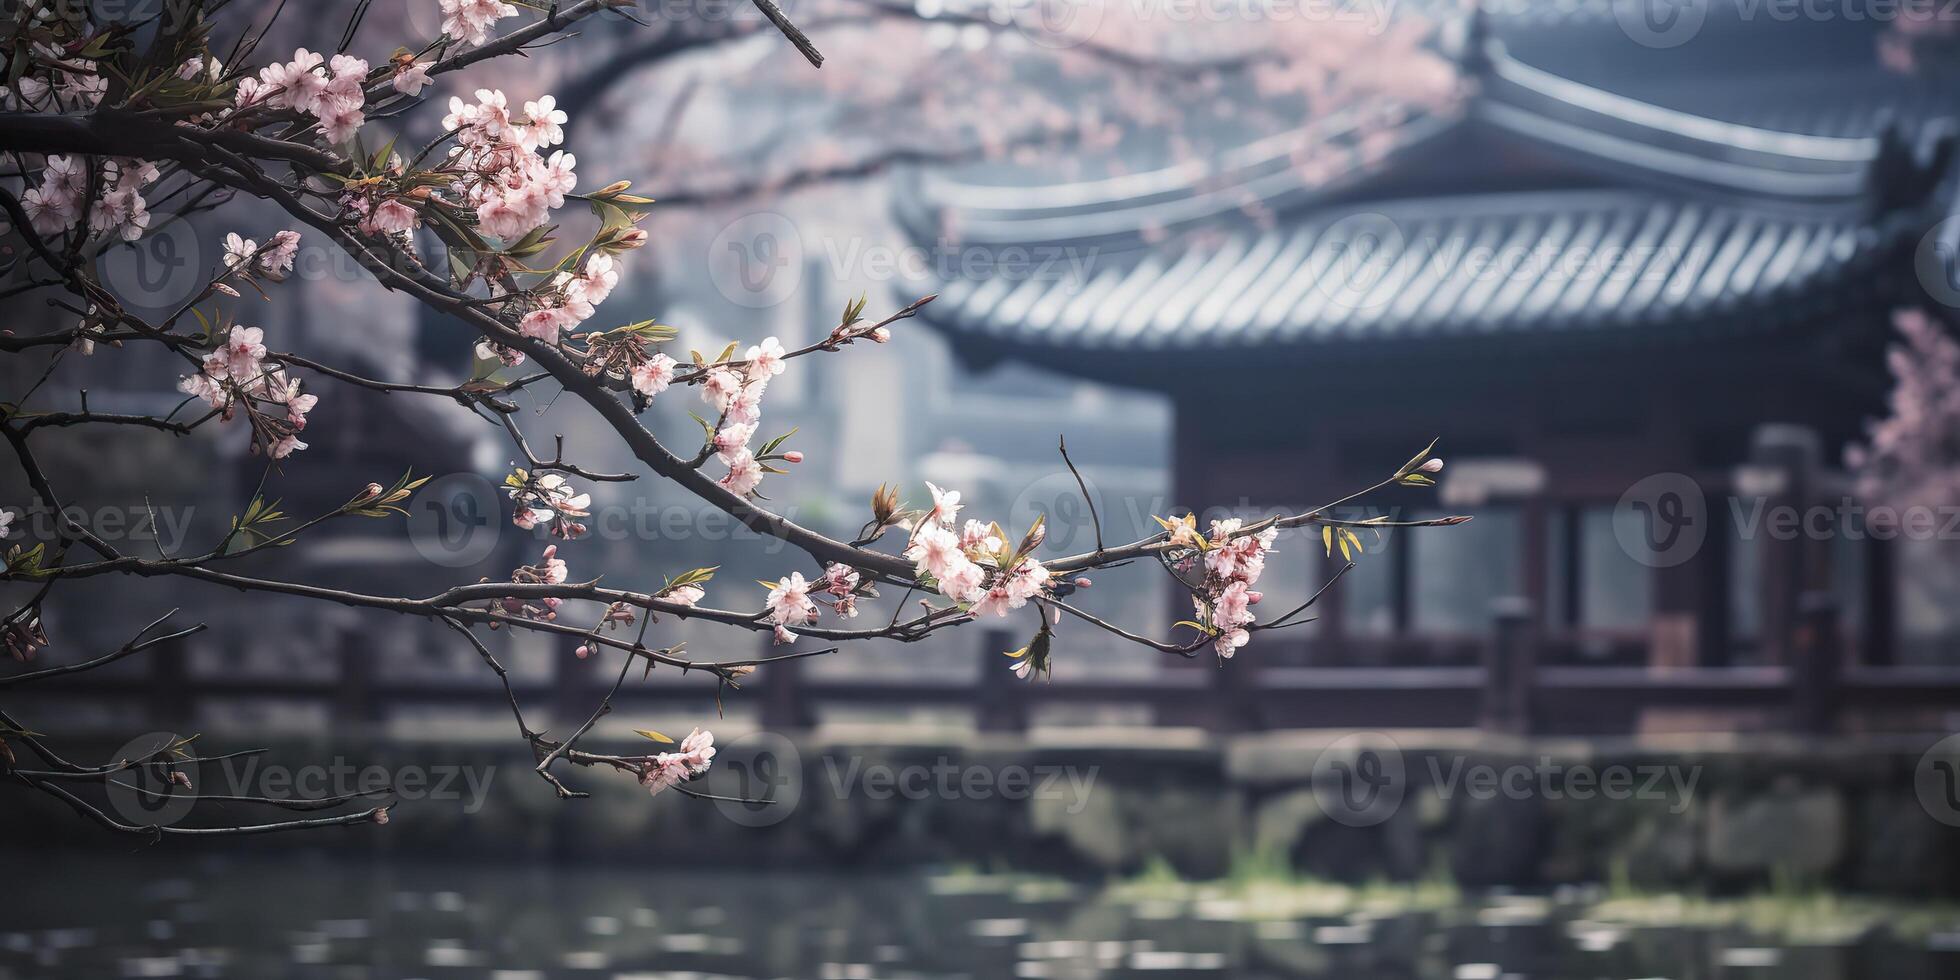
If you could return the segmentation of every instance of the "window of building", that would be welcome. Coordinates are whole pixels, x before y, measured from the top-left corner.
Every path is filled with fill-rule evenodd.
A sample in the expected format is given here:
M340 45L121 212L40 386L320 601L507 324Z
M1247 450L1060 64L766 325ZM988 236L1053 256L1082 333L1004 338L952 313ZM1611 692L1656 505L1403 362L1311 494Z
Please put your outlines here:
M1643 629L1649 623L1653 606L1653 568L1641 557L1629 552L1623 541L1644 541L1639 530L1616 526L1616 521L1638 521L1641 517L1608 504L1575 504L1549 508L1547 518L1547 621L1558 628L1614 631Z

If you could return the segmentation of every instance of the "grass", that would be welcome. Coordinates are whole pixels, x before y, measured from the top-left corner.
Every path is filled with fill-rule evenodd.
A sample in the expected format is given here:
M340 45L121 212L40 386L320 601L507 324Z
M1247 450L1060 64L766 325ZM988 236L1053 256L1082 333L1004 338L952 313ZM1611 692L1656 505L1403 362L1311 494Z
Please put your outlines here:
M1647 890L1635 885L1625 865L1616 865L1604 896L1584 911L1587 918L1602 922L1649 927L1736 928L1796 945L1835 944L1852 941L1880 928L1903 940L1921 941L1933 933L1960 928L1960 906L1950 902L1911 902L1842 893L1820 886L1816 882L1785 870L1773 875L1769 888L1743 895L1727 897Z
M1634 884L1627 867L1618 864L1605 885L1571 892L1557 902L1564 916L1607 924L1644 928L1733 929L1791 945L1839 944L1881 929L1904 941L1918 942L1935 933L1960 929L1960 904L1909 901L1848 894L1828 889L1792 873L1776 874L1768 887L1752 893L1729 897L1644 889ZM1478 910L1492 906L1498 896L1463 891L1440 866L1418 881L1399 882L1379 880L1353 885L1299 873L1283 854L1248 850L1236 854L1225 877L1207 881L1187 880L1163 857L1152 858L1137 874L1106 885L1101 898L1115 903L1173 905L1199 917L1250 921Z
M1446 875L1434 874L1416 882L1373 881L1361 884L1348 884L1302 874L1293 869L1283 853L1244 851L1235 854L1226 876L1212 881L1185 880L1163 857L1153 857L1138 874L1105 887L1105 899L1125 904L1172 903L1189 907L1201 916L1249 921L1343 916L1358 913L1386 915L1454 908L1463 905L1463 896Z

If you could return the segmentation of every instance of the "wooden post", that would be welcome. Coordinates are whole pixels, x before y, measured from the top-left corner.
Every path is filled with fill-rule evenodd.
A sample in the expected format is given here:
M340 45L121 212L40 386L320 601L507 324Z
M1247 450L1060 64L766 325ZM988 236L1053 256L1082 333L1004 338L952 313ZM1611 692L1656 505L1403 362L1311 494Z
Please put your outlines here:
M370 649L362 644L358 632L344 629L334 631L337 665L337 675L332 708L337 728L344 731L366 732L370 723L381 720L382 710L376 699L372 673L373 660Z
M1794 660L1794 635L1798 626L1799 600L1807 589L1815 588L1811 556L1822 547L1805 541L1804 517L1815 485L1821 450L1815 432L1795 425L1764 425L1754 433L1751 453L1753 466L1776 473L1778 486L1766 496L1760 522L1755 529L1757 539L1742 546L1760 548L1762 574L1760 620L1763 648L1769 662L1788 664ZM1799 517L1794 526L1782 515L1792 511Z
M1264 718L1256 700L1258 662L1250 657L1238 657L1220 664L1209 648L1200 652L1197 660L1212 670L1210 730L1223 733L1257 731L1266 727ZM1257 647L1246 647L1255 654Z
M551 721L547 728L568 733L578 727L599 705L599 695L592 690L590 659L578 659L572 652L554 648L551 653Z
M1890 665L1896 663L1896 580L1898 555L1892 541L1868 537L1865 543L1866 551L1864 594L1864 633L1861 646L1862 662L1868 665Z
M763 665L757 669L762 682L759 703L759 720L764 729L774 732L807 730L814 727L815 720L804 698L799 680L802 663L800 659L789 659ZM765 642L761 656L766 657L771 655L772 646Z
M1792 725L1797 731L1810 734L1827 734L1834 730L1838 684L1842 669L1838 601L1829 591L1809 591L1802 596L1790 667L1792 690Z
M1043 683L1040 679L1024 680L1012 673L1013 661L1002 654L1018 648L1016 634L1000 628L980 631L978 688L975 707L975 722L977 730L984 732L1023 732L1028 727L1027 686L1031 683Z
M147 693L149 704L150 724L153 728L185 734L181 729L190 725L196 719L196 707L189 679L190 644L197 642L201 637L181 642L167 644L144 655L150 660L150 674Z
M1492 602L1493 632L1484 657L1485 677L1481 722L1486 731L1528 735L1533 728L1532 705L1537 660L1536 631L1532 603L1523 597L1501 597Z

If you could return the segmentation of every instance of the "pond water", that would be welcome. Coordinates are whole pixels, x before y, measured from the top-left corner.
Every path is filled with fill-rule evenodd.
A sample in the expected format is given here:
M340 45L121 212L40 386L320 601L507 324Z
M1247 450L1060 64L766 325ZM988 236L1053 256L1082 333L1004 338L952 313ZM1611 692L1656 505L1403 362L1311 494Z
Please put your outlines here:
M1781 902L1781 919L1672 899L1602 901L1598 894L1464 896L1446 888L1352 889L1323 885L1194 886L1141 880L1116 885L970 873L822 874L424 865L342 859L222 860L146 853L46 862L7 858L7 911L0 923L0 978L59 977L427 978L850 977L1147 977L1186 976L1590 980L1775 978L1905 980L1960 976L1960 920L1934 914L1912 927L1887 926L1887 914Z

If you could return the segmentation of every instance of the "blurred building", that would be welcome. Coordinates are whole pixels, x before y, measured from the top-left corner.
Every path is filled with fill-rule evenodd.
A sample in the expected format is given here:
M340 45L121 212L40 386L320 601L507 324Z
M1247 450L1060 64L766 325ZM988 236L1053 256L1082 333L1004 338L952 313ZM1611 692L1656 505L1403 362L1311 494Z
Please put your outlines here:
M1445 43L1469 93L1448 112L1355 105L1212 160L1084 183L1033 185L995 173L919 176L902 192L896 212L914 237L999 256L984 275L947 277L926 316L970 364L1027 363L1106 383L1163 392L1175 403L1174 499L1187 506L1315 507L1377 482L1437 435L1449 462L1440 493L1393 488L1370 498L1398 516L1474 513L1469 526L1373 537L1305 654L1316 664L1472 663L1500 596L1531 599L1552 662L1706 665L1785 662L1797 631L1800 594L1834 593L1846 639L1868 663L1932 655L1953 627L1945 616L1915 616L1898 587L1900 558L1928 556L1861 532L1833 463L1881 405L1891 310L1926 301L1929 285L1912 274L1921 238L1947 214L1952 182L1952 86L1884 69L1870 24L1721 20L1715 11L1698 36L1677 45L1647 44L1637 25L1598 15L1465 20ZM1825 507L1829 526L1784 537L1760 520L1777 509Z

